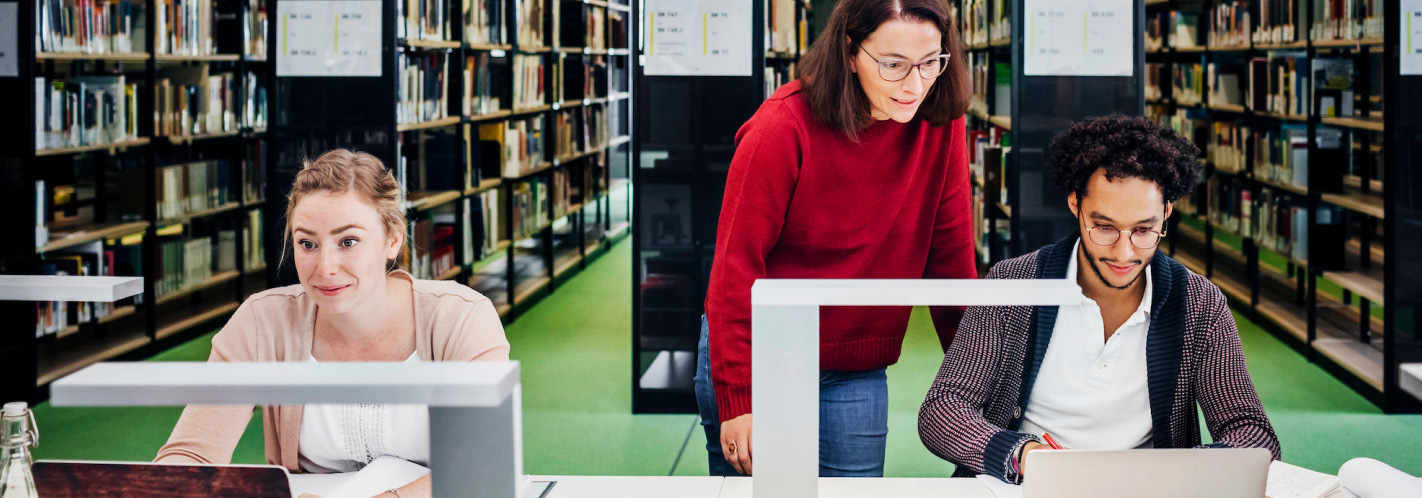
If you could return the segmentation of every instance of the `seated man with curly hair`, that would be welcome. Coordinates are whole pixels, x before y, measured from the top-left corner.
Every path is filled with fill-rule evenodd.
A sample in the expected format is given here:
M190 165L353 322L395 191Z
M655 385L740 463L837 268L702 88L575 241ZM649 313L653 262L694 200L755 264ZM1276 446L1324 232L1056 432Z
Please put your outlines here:
M1020 483L1025 470L1021 462L1027 452L1044 449L1044 433L1067 448L1105 450L1200 447L1201 437L1196 406L1202 410L1215 447L1256 447L1270 450L1274 459L1280 458L1280 446L1247 371L1235 322L1223 294L1209 281L1157 250L1175 202L1195 185L1199 150L1181 137L1143 117L1113 115L1080 122L1056 136L1051 145L1055 182L1067 195L1067 207L1077 219L1077 233L1038 251L994 265L986 278L1023 279L1072 279L1082 288L1080 303L1057 307L970 307L918 414L920 437L929 450L958 466L955 476L991 475L1010 483Z

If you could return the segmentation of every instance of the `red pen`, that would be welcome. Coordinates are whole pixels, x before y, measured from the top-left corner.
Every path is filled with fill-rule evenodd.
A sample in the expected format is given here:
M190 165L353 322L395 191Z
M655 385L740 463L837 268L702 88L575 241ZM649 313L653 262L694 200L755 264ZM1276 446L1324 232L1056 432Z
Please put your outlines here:
M1061 450L1062 448L1049 434L1044 432L1042 436L1043 438L1049 445L1052 449Z

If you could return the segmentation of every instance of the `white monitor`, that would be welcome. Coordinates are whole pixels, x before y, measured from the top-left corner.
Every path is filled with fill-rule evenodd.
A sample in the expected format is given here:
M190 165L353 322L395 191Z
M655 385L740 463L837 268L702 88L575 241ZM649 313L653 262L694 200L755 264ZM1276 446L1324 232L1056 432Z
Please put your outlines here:
M752 446L754 454L753 495L763 498L815 498L818 492L819 418L819 307L824 306L1058 306L1079 302L1081 290L1076 283L1065 279L1042 280L787 280L759 279L752 286Z
M518 362L433 362L409 363L311 362L243 363L171 362L98 363L51 384L51 402L57 406L180 406L190 404L295 405L311 403L397 403L429 405L431 440L430 457L433 496L437 498L466 497L489 498L515 498L522 469L521 432L521 397Z

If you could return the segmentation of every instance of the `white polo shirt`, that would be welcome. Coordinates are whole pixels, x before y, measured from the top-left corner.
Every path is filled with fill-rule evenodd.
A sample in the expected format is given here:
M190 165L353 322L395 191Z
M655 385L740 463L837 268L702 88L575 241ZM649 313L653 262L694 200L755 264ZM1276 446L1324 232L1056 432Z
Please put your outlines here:
M1152 429L1145 350L1153 292L1150 271L1149 266L1144 270L1145 292L1138 308L1109 340L1103 340L1105 334L1101 310L1095 301L1082 295L1080 304L1060 307L1050 341L1031 392L1021 432L1039 435L1048 431L1058 443L1070 449L1119 450L1152 447ZM1073 250L1065 277L1075 282L1078 272L1079 243Z

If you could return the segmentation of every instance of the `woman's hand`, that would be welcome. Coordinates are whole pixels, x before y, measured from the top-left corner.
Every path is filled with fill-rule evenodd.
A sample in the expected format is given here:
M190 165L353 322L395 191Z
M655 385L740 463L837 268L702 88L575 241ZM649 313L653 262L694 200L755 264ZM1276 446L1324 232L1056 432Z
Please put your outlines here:
M749 476L752 472L751 455L751 442L752 414L748 413L721 423L721 445L725 459L737 472Z
M1024 445L1019 463L1022 475L1026 475L1026 461L1028 453L1035 450L1054 450L1051 446L1035 442L1029 442Z

